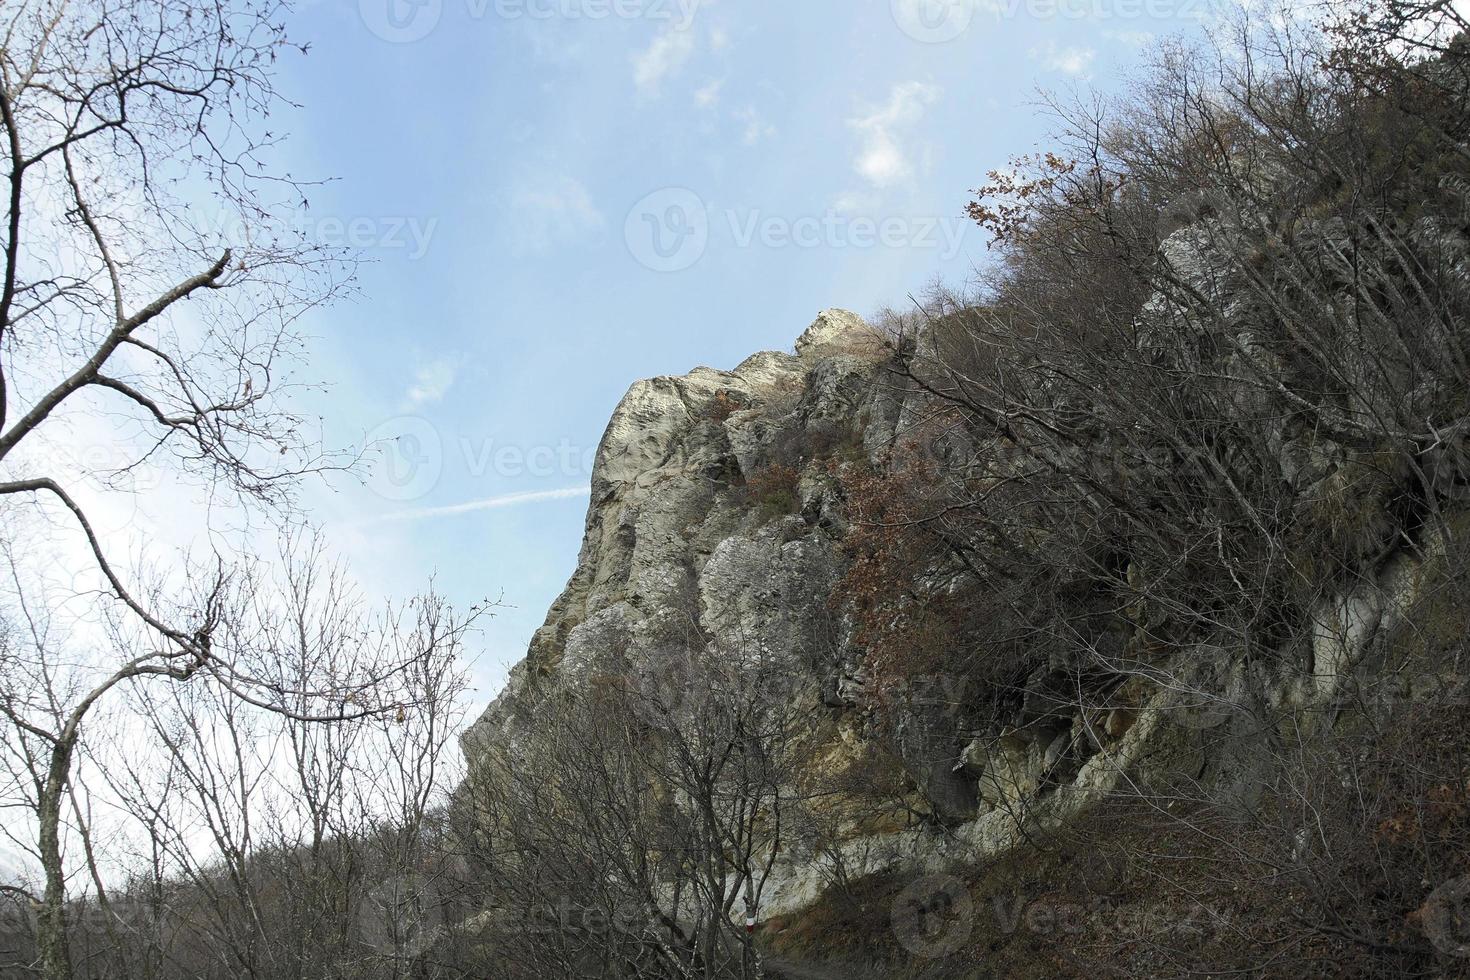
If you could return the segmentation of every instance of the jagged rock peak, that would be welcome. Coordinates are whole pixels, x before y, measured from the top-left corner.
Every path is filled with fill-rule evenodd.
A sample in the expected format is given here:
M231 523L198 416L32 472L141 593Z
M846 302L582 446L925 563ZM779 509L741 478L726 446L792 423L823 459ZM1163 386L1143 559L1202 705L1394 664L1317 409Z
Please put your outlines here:
M821 312L815 321L795 342L796 355L807 358L837 351L856 353L871 352L882 348L883 340L882 335L858 315L843 309L833 308Z
M853 312L829 308L796 340L795 352L768 351L752 355L730 371L704 367L634 382L620 400L603 435L594 465L584 537L576 570L502 692L466 738L467 744L512 737L517 718L527 723L544 692L599 673L641 674L685 655L678 648L691 624L711 636L740 638L748 648L787 664L805 663L832 642L819 634L826 620L826 597L843 571L837 539L841 513L828 463L838 449L863 456L886 449L900 405L874 402L884 351L880 334ZM836 656L804 681L836 690L846 669Z

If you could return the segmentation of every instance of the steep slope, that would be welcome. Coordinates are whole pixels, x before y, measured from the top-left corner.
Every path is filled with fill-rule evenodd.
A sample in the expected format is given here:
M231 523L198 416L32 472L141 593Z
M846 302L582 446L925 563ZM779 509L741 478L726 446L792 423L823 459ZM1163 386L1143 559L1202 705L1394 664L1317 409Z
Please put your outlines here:
M1182 777L1223 799L1256 793L1264 734L1252 710L1335 710L1366 651L1390 637L1421 594L1426 568L1443 550L1434 540L1385 562L1378 578L1319 602L1311 642L1291 671L1271 673L1227 655L1201 669L1198 660L1115 674L1081 697L1057 698L1055 671L1037 671L1019 691L1019 708L999 715L964 702L964 689L929 697L913 689L889 709L888 726L900 771L880 771L864 748L878 739L862 658L833 593L849 567L842 473L851 468L884 470L900 453L916 449L942 467L941 453L914 436L930 398L892 371L894 351L854 314L829 309L798 339L794 353L759 353L729 372L706 369L635 383L616 410L599 447L583 544L576 571L505 689L465 737L472 755L482 755L534 731L549 699L604 682L611 669L634 691L677 691L712 650L785 675L780 689L809 721L808 771L787 774L794 784L841 774L803 808L759 891L761 919L810 907L839 876L935 872L996 858L1042 835L1055 835L1122 787L1130 794L1167 793ZM898 779L890 800L851 791L856 781Z

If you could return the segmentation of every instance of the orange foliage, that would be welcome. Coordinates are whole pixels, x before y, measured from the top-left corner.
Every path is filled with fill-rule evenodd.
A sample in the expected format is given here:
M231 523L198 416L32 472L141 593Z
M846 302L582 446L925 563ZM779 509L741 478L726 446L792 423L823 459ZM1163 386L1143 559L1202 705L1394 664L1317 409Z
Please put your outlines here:
M707 417L715 422L723 423L735 413L745 407L743 403L726 391L720 391L715 396L707 410Z
M879 707L892 692L903 689L914 676L932 671L944 662L954 643L956 611L945 597L915 594L915 583L919 581L931 540L916 521L932 508L916 491L933 480L932 462L908 459L903 466L879 472L856 466L834 467L844 489L851 529L844 543L852 561L833 595L832 604L854 617L854 641L865 651L870 695Z
M992 170L987 175L990 183L972 191L978 198L967 205L968 216L992 235L991 247L1014 239L1030 220L1033 209L1033 198L1045 197L1056 188L1059 181L1075 169L1075 161L1066 160L1048 151L1039 157L1029 155L1012 158L1010 171Z

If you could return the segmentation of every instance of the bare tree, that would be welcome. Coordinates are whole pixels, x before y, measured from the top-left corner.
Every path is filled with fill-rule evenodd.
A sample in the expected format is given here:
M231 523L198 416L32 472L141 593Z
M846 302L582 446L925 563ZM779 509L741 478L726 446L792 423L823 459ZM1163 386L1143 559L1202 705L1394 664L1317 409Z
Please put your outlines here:
M40 564L89 566L67 596L37 584L32 562L12 560L6 680L0 710L8 726L13 789L38 822L35 852L44 872L37 933L40 973L55 980L71 976L66 924L65 822L73 816L75 759L89 718L141 682L206 683L228 719L266 710L299 723L346 723L405 712L400 680L437 656L435 643L376 649L373 656L284 662L281 631L248 607L261 598L255 571L219 553L195 563L135 540L142 560L119 561L120 542L97 522L93 505L127 495L131 478L166 461L174 478L207 489L211 512L238 528L259 516L288 521L300 478L350 461L321 451L291 406L298 317L340 292L346 259L300 238L287 218L306 204L304 185L269 169L274 63L289 47L276 0L225 5L185 0L139 5L21 0L0 13L0 171L4 202L0 254L0 493L9 505L9 555L16 560L24 522L53 522ZM105 458L68 466L62 447L79 432L107 449ZM56 616L80 594L92 608L94 626L78 630ZM195 762L218 763L198 744Z
M489 865L491 903L500 910L485 926L500 948L514 947L499 970L554 971L559 975L682 978L758 977L763 969L745 921L757 915L777 861L789 844L810 794L795 779L810 730L807 714L819 691L792 689L792 664L780 665L768 654L693 640L685 655L670 654L677 662L598 675L584 688L549 691L535 709L536 726L482 761L463 792L467 831L478 842L474 849Z
M456 658L475 615L461 621L434 595L376 612L356 593L341 568L328 565L318 545L292 539L275 575L264 569L227 616L230 642L256 648L274 667L280 686L305 693L316 677L377 675L372 712L326 725L306 715L250 705L215 684L131 685L103 728L82 741L101 791L93 795L115 813L105 822L110 842L100 858L89 846L83 853L97 911L73 945L99 933L111 941L85 965L89 976L139 975L279 978L335 975L401 977L422 950L425 936L413 930L398 937L394 910L375 907L382 891L432 881L431 823L457 773L446 757L456 731L465 681ZM95 823L77 816L73 829L85 844ZM366 706L367 694L346 693Z

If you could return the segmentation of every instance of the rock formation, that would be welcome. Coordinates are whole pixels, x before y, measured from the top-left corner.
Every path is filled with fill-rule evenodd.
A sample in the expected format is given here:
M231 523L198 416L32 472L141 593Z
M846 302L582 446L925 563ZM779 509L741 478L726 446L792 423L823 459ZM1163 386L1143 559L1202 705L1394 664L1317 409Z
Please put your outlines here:
M794 353L759 352L728 372L706 368L635 383L619 403L598 449L583 543L575 572L501 694L465 736L472 757L535 727L538 707L550 692L575 688L614 670L635 686L677 686L691 654L729 656L789 678L782 689L808 713L816 739L810 765L832 772L865 765L862 746L869 736L863 655L832 592L846 571L848 522L839 475L845 463L888 466L927 399L888 370L894 353L873 328L853 313L828 309L798 338ZM1295 668L1268 670L1204 644L1170 660L1100 679L1080 702L1063 669L1040 667L1023 683L1017 706L981 719L962 691L908 693L894 726L910 820L837 820L838 835L823 848L792 847L781 856L761 904L765 914L794 911L818 899L835 861L857 874L882 870L934 870L1001 854L1035 833L1057 829L1120 786L1163 787L1182 777L1224 795L1250 796L1262 717L1274 710L1333 705L1374 643L1390 636L1416 598L1422 571L1440 545L1428 540L1416 555L1406 551L1383 565L1378 579L1320 602L1309 648L1283 659ZM1316 457L1287 439L1279 451L1287 478L1303 485L1340 478L1347 462Z

